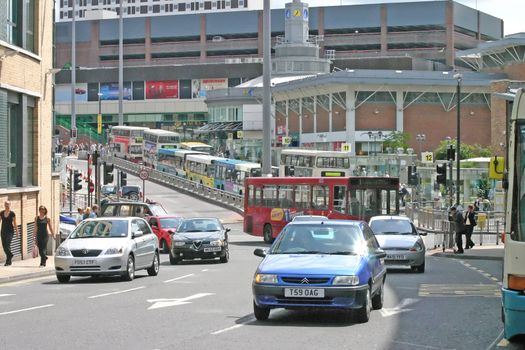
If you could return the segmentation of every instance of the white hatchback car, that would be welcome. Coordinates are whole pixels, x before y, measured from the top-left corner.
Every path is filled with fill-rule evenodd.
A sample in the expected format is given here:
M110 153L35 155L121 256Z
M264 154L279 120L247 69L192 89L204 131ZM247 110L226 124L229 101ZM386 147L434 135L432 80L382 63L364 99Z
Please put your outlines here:
M427 234L418 232L415 226L408 217L396 216L375 216L370 219L369 225L373 232L380 246L387 254L385 260L387 267L393 268L404 267L410 267L413 271L421 273L425 272L425 257L426 249L423 240L421 236Z
M150 276L157 276L160 264L158 239L144 219L135 217L115 217L111 218L103 217L94 219L83 220L63 243L57 249L55 255L55 270L58 281L62 283L68 282L72 276L120 275L124 280L132 281L135 276L135 270L146 269Z

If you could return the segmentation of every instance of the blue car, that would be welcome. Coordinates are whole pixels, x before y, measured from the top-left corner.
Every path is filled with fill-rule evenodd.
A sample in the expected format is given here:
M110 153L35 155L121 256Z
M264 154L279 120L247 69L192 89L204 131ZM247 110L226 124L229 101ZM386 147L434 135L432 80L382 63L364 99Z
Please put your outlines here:
M291 222L285 227L269 250L256 249L253 254L265 258L258 267L252 284L254 313L257 320L267 320L271 309L278 308L297 309L312 308L335 309L352 311L357 321L363 323L368 321L372 309L381 309L383 305L386 270L384 259L386 254L380 247L371 229L364 221L330 220L314 222Z

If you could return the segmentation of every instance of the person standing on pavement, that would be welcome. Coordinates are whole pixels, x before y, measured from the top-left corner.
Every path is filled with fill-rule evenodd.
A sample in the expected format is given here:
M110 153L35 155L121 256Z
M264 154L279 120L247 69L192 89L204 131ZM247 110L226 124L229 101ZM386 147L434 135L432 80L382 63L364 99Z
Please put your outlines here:
M463 246L462 237L465 228L463 215L459 212L455 206L454 205L451 209L451 215L452 221L454 224L454 228L457 248L458 248L456 252L454 252L458 254L462 254L464 253Z
M14 212L10 210L11 203L9 201L5 201L4 206L4 210L0 212L1 227L0 231L2 246L6 256L6 261L5 266L11 265L13 255L11 251L11 244L13 236L15 232L18 239L19 234L16 222L16 216Z
M54 239L55 235L49 219L47 216L47 208L44 206L39 206L39 214L35 218L36 233L33 238L38 248L40 257L41 258L40 267L45 267L47 258L46 251L49 235L51 234ZM47 231L49 227L49 232Z
M97 218L99 213L98 212L99 207L97 206L99 205L95 204L92 207L92 212L91 210L90 218Z
M465 228L466 244L465 249L469 249L473 247L475 245L471 238L473 233L474 228L477 224L475 218L474 206L473 205L469 205L467 210L465 213L464 220Z

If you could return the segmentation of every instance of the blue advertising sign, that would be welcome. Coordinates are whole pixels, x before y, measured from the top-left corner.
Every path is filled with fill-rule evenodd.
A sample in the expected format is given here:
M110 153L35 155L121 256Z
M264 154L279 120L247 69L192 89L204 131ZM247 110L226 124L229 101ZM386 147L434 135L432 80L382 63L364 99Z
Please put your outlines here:
M101 100L119 100L119 83L101 83L100 86ZM132 100L132 90L130 82L125 82L123 88L123 100Z

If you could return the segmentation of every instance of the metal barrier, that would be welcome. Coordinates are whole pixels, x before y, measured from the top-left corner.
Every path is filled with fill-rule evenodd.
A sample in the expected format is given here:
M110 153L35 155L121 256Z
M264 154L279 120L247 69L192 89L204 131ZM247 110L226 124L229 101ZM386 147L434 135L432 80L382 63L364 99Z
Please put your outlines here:
M199 183L171 174L151 169L148 169L149 174L148 181L150 181L205 200L211 201L218 205L234 211L242 215L243 213L243 197L244 196L205 186ZM113 164L117 168L133 175L138 176L140 171L144 169L144 166L118 158L107 156L103 160Z

